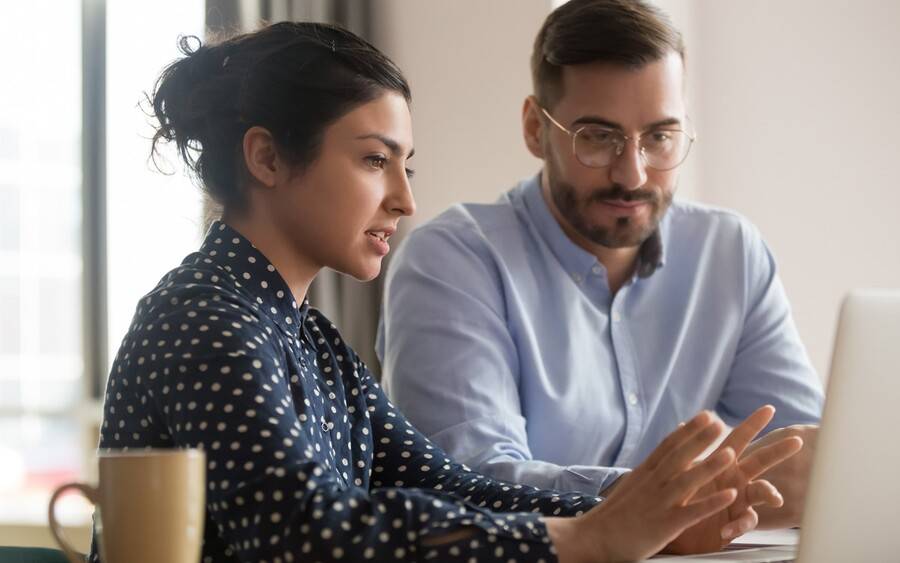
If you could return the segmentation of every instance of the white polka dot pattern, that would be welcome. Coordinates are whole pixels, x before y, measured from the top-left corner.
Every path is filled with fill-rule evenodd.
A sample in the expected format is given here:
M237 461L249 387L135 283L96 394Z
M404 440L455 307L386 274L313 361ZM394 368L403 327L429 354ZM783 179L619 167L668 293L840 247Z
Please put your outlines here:
M574 515L592 507L599 499L536 489L492 480L456 463L411 426L385 397L377 382L329 321L306 303L296 304L287 286L266 258L243 237L222 223L214 223L200 251L189 256L139 303L131 328L122 343L107 384L100 448L203 448L207 454L207 515L202 561L250 561L254 562L404 560L467 561L548 561L556 559L540 515ZM469 538L435 548L425 547L422 540L462 528L474 530ZM93 546L91 561L100 561Z

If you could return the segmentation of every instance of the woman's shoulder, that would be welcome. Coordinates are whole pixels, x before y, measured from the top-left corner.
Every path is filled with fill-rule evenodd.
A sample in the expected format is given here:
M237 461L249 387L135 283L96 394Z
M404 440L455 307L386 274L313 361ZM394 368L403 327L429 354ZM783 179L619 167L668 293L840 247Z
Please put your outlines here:
M228 329L245 331L254 327L258 330L272 332L263 321L267 315L261 313L260 304L249 292L245 291L237 277L201 253L192 253L180 265L164 275L153 289L141 298L137 305L130 332L179 329L184 332L205 332L225 330L228 337Z

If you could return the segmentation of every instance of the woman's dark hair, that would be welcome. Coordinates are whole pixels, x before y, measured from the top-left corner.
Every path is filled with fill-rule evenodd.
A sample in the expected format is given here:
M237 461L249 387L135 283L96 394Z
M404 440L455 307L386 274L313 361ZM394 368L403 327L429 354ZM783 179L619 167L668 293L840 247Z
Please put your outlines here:
M552 108L563 95L562 80L562 67L597 62L608 62L636 68L660 59L670 52L677 52L684 60L685 50L682 36L664 13L654 6L642 0L570 0L553 11L546 19L535 40L531 61L531 69L535 96L544 107Z
M261 126L272 134L279 153L300 169L314 161L326 127L358 105L374 100L386 91L398 92L409 102L411 98L409 86L397 66L368 42L339 27L318 23L281 22L219 42L203 44L194 36L180 37L179 47L184 56L171 63L161 74L150 97L153 113L159 124L152 140L151 158L156 158L159 141L174 141L182 158L200 181L205 192L225 208L241 208L246 202L243 184L248 175L244 162L242 145L245 132L252 126Z

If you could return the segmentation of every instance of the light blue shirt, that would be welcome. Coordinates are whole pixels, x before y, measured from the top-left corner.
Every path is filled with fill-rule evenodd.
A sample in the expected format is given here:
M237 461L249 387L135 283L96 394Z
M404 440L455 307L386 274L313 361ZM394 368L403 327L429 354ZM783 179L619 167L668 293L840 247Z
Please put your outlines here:
M797 333L773 257L754 226L734 212L675 201L660 224L658 266L647 278L636 275L612 296L603 264L568 238L549 211L536 176L518 185L493 204L459 204L409 234L390 264L377 343L387 392L412 423L461 462L496 478L547 488L596 494L626 470L640 463L678 423L707 408L733 426L762 404L771 403L778 409L769 429L793 424L818 422L824 400L821 385Z

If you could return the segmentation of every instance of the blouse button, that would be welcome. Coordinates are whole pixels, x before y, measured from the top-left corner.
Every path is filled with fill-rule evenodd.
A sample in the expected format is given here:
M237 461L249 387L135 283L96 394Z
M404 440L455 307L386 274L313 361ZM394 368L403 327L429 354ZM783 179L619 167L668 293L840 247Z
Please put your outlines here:
M327 432L329 431L329 427L328 423L323 421L321 424L321 427L323 432Z

